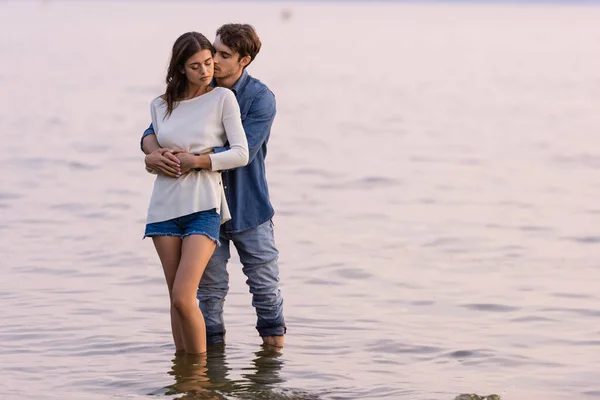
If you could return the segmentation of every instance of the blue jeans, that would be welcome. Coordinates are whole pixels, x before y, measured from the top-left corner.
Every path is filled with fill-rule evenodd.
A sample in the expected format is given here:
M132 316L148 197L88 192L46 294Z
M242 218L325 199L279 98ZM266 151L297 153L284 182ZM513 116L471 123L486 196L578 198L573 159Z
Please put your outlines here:
M221 230L220 237L220 246L216 248L203 274L197 293L199 304L205 320L208 343L219 343L224 341L225 331L223 316L223 306L229 287L229 276L227 270L227 263L230 257L230 243L233 243L239 254L243 272L246 276L249 290L252 295L252 305L256 308L257 320L256 328L261 336L281 336L285 334L286 330L283 314L283 300L279 286L279 280L278 251L275 246L273 224L270 220L263 224L242 232L228 234Z

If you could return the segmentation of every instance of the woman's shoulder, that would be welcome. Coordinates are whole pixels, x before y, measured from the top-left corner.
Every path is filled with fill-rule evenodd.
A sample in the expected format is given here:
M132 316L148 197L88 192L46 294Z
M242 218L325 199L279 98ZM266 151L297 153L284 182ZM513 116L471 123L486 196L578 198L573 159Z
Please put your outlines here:
M165 99L165 95L163 94L158 96L151 101L151 106L157 108L166 104Z
M217 92L220 96L221 97L234 97L235 99L235 96L232 90L227 88L216 86L218 87L214 87L212 90Z
M230 89L222 87L216 87L212 90L217 92L215 96L215 98L219 99L218 101L220 105L229 104L233 104L233 103L237 104L237 99L233 91Z
M223 93L229 92L233 92L229 89L224 87L219 86L215 86L211 88L213 89L212 90Z

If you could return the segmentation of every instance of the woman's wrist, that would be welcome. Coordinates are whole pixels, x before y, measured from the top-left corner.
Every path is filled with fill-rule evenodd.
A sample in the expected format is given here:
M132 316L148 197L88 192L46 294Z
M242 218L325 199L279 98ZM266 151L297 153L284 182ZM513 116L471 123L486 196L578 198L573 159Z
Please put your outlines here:
M210 170L211 168L211 160L209 155L203 154L201 155L195 155L194 162L194 169L198 170L199 169L205 169Z

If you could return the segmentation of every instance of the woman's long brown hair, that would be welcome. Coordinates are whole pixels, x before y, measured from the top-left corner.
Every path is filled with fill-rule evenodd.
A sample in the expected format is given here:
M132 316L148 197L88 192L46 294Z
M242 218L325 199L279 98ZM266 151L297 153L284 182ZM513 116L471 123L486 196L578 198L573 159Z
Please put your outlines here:
M172 54L166 78L167 87L164 95L164 99L167 104L167 109L165 118L171 115L178 102L184 97L187 84L187 78L184 72L185 68L185 62L196 53L201 50L210 50L214 56L215 50L211 42L203 35L197 32L188 32L181 35L175 42L172 49Z

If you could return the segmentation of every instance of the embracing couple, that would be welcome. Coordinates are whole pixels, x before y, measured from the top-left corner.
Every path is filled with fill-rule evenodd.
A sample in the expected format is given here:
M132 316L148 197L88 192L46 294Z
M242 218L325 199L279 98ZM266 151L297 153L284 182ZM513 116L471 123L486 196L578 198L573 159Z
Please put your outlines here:
M150 201L144 237L151 237L163 268L170 298L171 327L176 350L194 354L206 353L207 343L225 343L223 308L229 280L227 269L231 242L236 247L257 314L257 329L266 346L283 347L286 328L283 313L283 301L279 286L278 250L275 245L272 219L274 212L270 201L265 171L265 160L271 127L276 113L275 97L266 85L249 75L246 68L259 53L261 42L253 27L246 24L226 24L218 29L213 43L198 32L183 33L174 43L166 79L165 93L151 101L152 124L143 134L141 143L147 171L157 174Z

